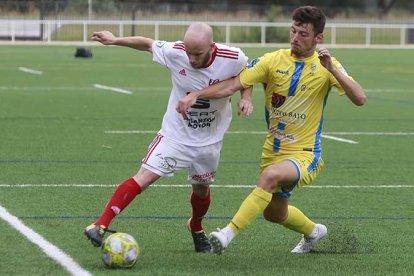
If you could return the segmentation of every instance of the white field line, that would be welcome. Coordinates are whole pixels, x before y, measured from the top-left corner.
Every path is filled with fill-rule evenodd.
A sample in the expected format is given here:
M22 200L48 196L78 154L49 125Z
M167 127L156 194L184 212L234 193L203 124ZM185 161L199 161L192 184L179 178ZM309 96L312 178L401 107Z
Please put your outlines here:
M156 133L156 131L150 130L132 130L128 131L106 131L103 133L110 134L145 134ZM358 142L352 140L346 139L341 138L330 135L323 134L320 136L326 139L329 139L337 141L346 143L357 144ZM264 135L268 133L264 131L228 131L225 133L230 134L240 134L259 135Z
M69 256L57 247L46 240L40 235L24 224L19 219L8 212L5 208L0 205L0 217L18 231L25 236L28 240L36 245L48 256L53 259L71 274L74 275L90 276L91 274L85 270L78 264Z
M325 134L344 135L357 135L355 136L361 135L365 135L384 136L410 136L414 135L414 132L326 132Z
M67 187L76 188L113 188L118 186L118 184L0 184L0 188L69 188ZM400 185L395 185L322 185L306 186L303 188L316 189L347 189L374 188L372 189L381 188L387 189L402 188L414 188L414 185ZM235 184L223 185L218 185L214 184L210 186L213 188L228 188L233 189L254 188L254 185ZM152 184L151 187L162 188L189 188L192 186L189 184L162 184L164 185L156 184Z
M353 135L357 136L362 135L362 136L366 135L381 136L383 135L388 136L413 136L414 132L325 132L321 135ZM109 131L104 131L105 134L146 134L157 133L157 131L155 130L107 130ZM262 135L267 134L267 132L263 131L228 131L225 133L232 134L241 134Z
M330 135L323 134L320 136L326 139L329 139L341 142L353 144L358 144L358 142L351 140L337 137Z
M38 75L42 75L43 73L44 72L40 71L24 67L18 67L18 68L20 71L32 74Z
M131 92L131 91L120 88L107 86L98 84L95 84L92 86L98 89L107 90L119 93L127 94L131 94L134 92Z
M372 93L413 93L414 91L414 90L406 89L364 89L365 92Z
M89 89L89 87L84 88L80 87L40 87L18 86L0 86L0 90L40 90L44 91L55 90L80 90ZM366 89L363 91L370 93L414 93L414 90L404 89ZM148 90L155 91L153 90L166 91L170 91L172 87L168 86L162 86L158 87L154 86L149 86L151 87L139 87L139 90ZM40 72L41 75L43 72L23 67L21 67L18 69L22 68L24 70L30 70L36 72ZM34 73L32 72L27 72L30 73Z
M67 90L74 91L87 90L94 89L89 86L85 87L86 86L79 86L75 87L69 86L56 86L40 87L20 86L0 86L0 90L19 90L40 91L48 91ZM138 91L159 91L168 91L172 89L169 87L139 87Z

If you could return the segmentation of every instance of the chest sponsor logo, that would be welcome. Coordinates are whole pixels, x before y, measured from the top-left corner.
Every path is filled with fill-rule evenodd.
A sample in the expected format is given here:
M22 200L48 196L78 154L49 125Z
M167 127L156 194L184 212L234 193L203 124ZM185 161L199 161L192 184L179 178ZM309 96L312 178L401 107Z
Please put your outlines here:
M187 122L187 126L194 129L200 128L211 127L211 125L215 120L215 113L219 110L207 110L211 108L210 100L202 99L197 99L196 103L192 106L191 105L191 110L187 110L187 118L185 119Z
M195 104L192 106L190 107L197 109L206 109L210 108L210 100L201 99L197 99Z
M210 127L215 120L216 119L214 114L218 111L216 110L214 111L207 112L189 111L187 113L187 118L185 119L187 122L187 126L194 129Z
M283 105L285 101L286 97L280 94L273 92L271 102L272 107L277 108Z

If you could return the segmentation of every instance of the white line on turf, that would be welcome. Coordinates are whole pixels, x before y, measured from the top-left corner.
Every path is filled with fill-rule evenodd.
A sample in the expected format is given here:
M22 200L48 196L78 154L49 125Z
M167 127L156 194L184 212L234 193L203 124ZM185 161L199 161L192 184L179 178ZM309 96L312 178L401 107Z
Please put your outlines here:
M156 133L156 131L152 130L131 130L127 131L106 131L103 133L110 134L145 134ZM352 140L340 138L335 136L322 134L321 137L326 138L324 139L329 139L337 141L346 143L357 144L358 142ZM264 131L228 131L225 133L230 134L239 134L258 135L264 135L268 133Z
M81 87L77 86L71 87L62 87L58 86L50 87L40 87L20 86L0 86L0 90L41 90L45 91L52 90L79 90L88 89ZM413 90L409 89L365 89L364 92L377 93L413 93ZM167 91L171 90L171 86L162 86L158 87L154 86L146 87L141 86L137 89L140 90L148 90L155 91L153 90ZM30 69L25 67L19 67L21 68L25 68L21 71L26 70L26 69L43 73L43 72L35 70Z
M407 89L364 89L365 92L374 93L408 93L406 92L411 93L413 92L413 90Z
M43 252L58 263L72 275L89 276L92 274L85 270L70 257L57 247L46 240L40 235L24 224L19 219L8 212L5 208L0 205L0 217L10 225L22 234L31 242L38 246Z
M131 94L134 92L131 92L131 91L120 88L107 86L98 84L95 84L92 86L98 89L107 90L119 93L127 94Z
M118 186L118 184L0 184L0 188L49 188L47 187L56 188L65 188L69 187L78 188L94 188L98 187L105 188L113 188ZM366 188L414 188L414 185L401 185L398 184L394 185L322 185L306 186L303 188L318 189L343 189ZM152 184L151 187L164 188L189 188L192 186L189 184ZM254 188L254 185L233 184L225 185L218 185L214 184L210 187L217 188L232 188L236 189L241 188Z
M356 136L361 135L365 135L384 136L410 136L414 135L414 132L326 132L325 134L345 135L354 135Z
M24 72L32 74L41 75L44 73L41 71L36 70L24 67L18 67L19 70Z
M320 136L326 139L329 139L341 142L353 144L357 144L358 142L351 140L337 137L330 135L323 134Z
M325 132L321 135L351 135L358 136L362 135L384 136L382 135L389 136L410 136L414 135L414 132ZM105 134L148 134L155 133L158 131L152 130L107 130L109 131L104 131ZM241 134L262 135L268 133L264 131L228 131L225 133L232 134Z
M78 86L74 87L68 86L44 86L40 87L24 86L0 86L0 90L20 90L41 91L48 91L67 90L76 91L93 89L93 87L89 86ZM168 87L147 87L141 86L137 89L140 91L168 91L172 88Z

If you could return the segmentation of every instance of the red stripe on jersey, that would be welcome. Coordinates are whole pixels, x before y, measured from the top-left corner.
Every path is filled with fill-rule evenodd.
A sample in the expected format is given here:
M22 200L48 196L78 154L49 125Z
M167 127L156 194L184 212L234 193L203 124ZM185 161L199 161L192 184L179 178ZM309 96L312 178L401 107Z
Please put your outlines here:
M218 53L233 55L234 55L238 56L239 52L237 51L230 50L226 49L218 49Z
M185 48L184 43L175 43L173 47L174 48L176 49L185 50Z
M161 134L157 134L155 138L153 140L148 148L147 152L143 159L142 158L142 163L146 163L148 159L149 158L156 147L161 141L163 137Z
M237 61L238 57L239 56L232 56L220 54L217 54L217 57L221 57L231 59L236 59Z

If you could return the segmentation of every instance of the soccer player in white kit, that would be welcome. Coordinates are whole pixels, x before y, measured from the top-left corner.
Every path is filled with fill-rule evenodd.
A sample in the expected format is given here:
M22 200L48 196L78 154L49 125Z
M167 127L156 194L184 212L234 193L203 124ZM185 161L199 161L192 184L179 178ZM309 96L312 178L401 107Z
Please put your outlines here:
M209 186L214 180L219 160L223 137L230 124L232 115L230 99L226 98L210 100L198 100L195 105L188 109L187 118L183 118L175 109L179 100L190 91L196 91L218 82L237 76L247 64L248 57L238 48L231 47L213 42L213 32L210 26L204 23L193 23L187 30L183 41L172 42L158 41L143 37L116 37L108 31L95 32L91 39L106 45L113 45L124 46L152 53L153 61L169 69L172 77L172 88L167 109L163 119L161 128L150 145L137 174L121 183L114 192L98 220L84 229L84 233L94 246L98 246L102 244L104 234L111 231L108 227L113 218L121 212L134 198L162 176L172 176L176 170L185 169L189 170L188 179L193 187L191 196L192 216L187 222L187 226L192 235L196 252L210 252L210 244L202 226L202 219L207 212L210 204L210 190ZM238 106L239 112L247 116L252 112L253 108L251 101L251 89L241 91L241 99Z

